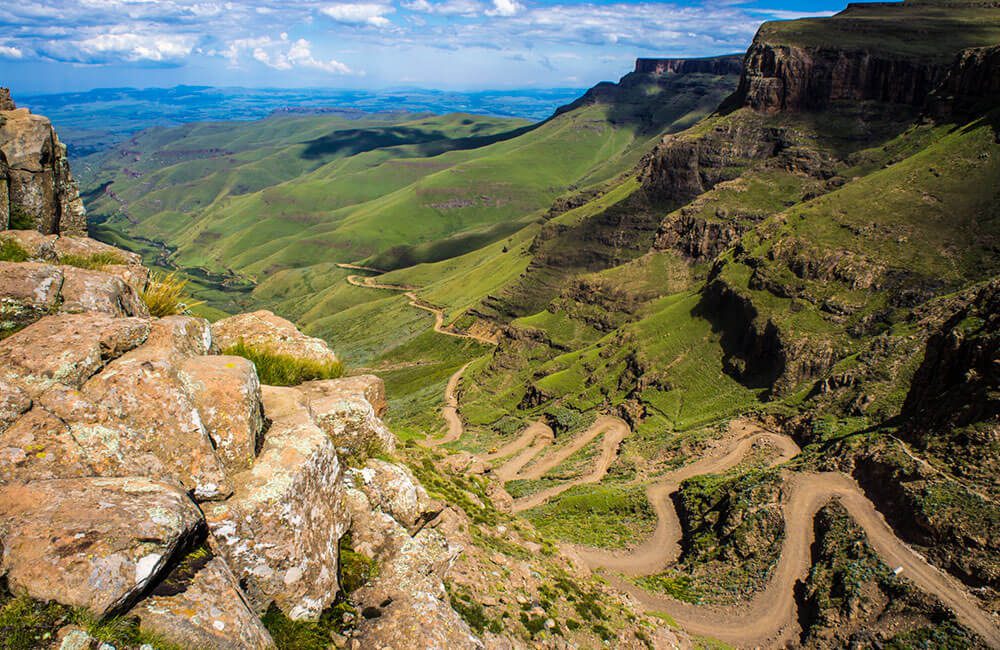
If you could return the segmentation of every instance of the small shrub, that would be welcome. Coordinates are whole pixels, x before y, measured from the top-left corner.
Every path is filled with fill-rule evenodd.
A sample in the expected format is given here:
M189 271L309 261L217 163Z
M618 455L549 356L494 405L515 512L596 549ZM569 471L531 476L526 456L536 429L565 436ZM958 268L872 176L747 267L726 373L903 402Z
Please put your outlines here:
M59 261L62 264L90 270L100 270L109 265L118 265L126 263L125 259L119 255L112 252L93 253L89 256L75 255L66 255L61 257Z
M17 262L22 262L27 261L30 257L29 253L16 241L11 239L0 240L0 261Z
M152 273L146 289L142 292L141 296L152 316L161 317L185 313L193 307L203 303L205 301L188 302L185 297L185 290L189 280L179 277L175 270L167 274Z
M223 354L244 357L255 364L260 381L264 384L274 386L294 386L312 380L340 378L343 374L343 365L340 361L326 362L300 358L285 354L278 353L268 348L255 346L240 340L238 343L223 350Z

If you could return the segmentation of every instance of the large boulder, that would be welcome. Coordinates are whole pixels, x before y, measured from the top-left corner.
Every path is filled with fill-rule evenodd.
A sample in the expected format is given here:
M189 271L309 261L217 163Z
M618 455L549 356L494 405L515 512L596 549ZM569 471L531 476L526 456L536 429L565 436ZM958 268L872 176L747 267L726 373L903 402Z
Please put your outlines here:
M0 360L8 377L12 376L27 390L36 395L57 383L77 388L104 367L106 363L141 345L149 337L150 325L148 321L135 318L115 318L105 314L91 313L87 314L62 314L45 317L0 342Z
M25 326L47 314L54 313L59 307L63 275L59 268L46 264L29 262L19 263L0 261L0 334Z
M363 468L350 469L345 475L345 484L350 488L363 492L367 498L371 508L388 515L406 529L411 530L437 515L443 509L443 505L431 499L424 488L416 479L407 467L373 458L368 460Z
M185 558L174 569L130 614L139 616L141 629L149 631L184 647L220 650L261 650L275 648L274 642L259 618L249 606L235 577L225 562L206 549L200 549Z
M264 420L261 399L261 390L254 365L243 357L225 356L195 356L184 361L181 366L180 376L215 446L217 455L231 474L248 469L253 462L263 438Z
M349 455L364 458L380 452L395 452L395 437L379 418L379 411L385 412L385 392L382 380L371 375L339 379L305 382L298 387L306 396L317 423L331 436L338 448Z
M342 467L332 440L314 422L304 395L296 389L264 386L262 390L265 414L272 422L261 451L252 468L232 477L235 492L227 502L205 505L205 514L219 550L246 585L246 591L256 611L261 614L273 601L292 619L315 620L334 600L338 590L338 541L349 526L343 492Z
M70 606L87 608L97 617L126 610L161 573L178 551L193 541L202 527L201 513L180 487L137 477L126 478L89 478L45 480L24 484L11 484L0 488L0 538L3 548L1 567L12 590L46 601L53 600Z
M0 484L11 482L26 482L32 480L92 476L96 473L89 461L87 451L76 441L67 425L44 408L36 407L29 411L0 434Z
M117 275L101 271L78 268L70 266L61 266L64 279L61 290L61 310L68 312L98 311L120 317L130 316L149 317L148 309L134 287Z
M99 256L115 261L109 263L125 265L142 265L142 257L135 253L121 249L88 237L68 236L62 236L54 239L52 246L55 255L58 261L65 263L66 259L72 257L76 258L89 259Z
M179 353L176 347L155 345L152 341L116 359L83 386L82 393L87 400L99 406L92 424L106 427L102 434L88 439L104 446L108 430L113 431L114 445L126 458L131 454L155 456L163 465L163 471L177 479L201 501L224 498L233 492L223 464L218 456L200 415L178 375L177 360Z
M34 230L0 230L0 243L11 242L26 252L32 260L37 261L56 262L55 241L59 239L57 235L47 235Z
M219 349L224 350L241 342L279 354L325 363L337 362L337 356L323 340L305 335L298 330L293 323L266 310L260 310L255 312L237 315L217 321L212 326L212 334Z

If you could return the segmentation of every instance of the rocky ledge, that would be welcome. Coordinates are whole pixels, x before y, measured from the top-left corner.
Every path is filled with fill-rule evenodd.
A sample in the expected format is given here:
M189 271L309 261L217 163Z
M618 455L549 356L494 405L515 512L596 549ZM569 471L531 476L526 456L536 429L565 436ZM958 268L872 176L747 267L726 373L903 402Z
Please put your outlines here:
M340 577L342 540L347 533L381 570L351 601L365 615L341 644L362 647L482 646L449 603L442 578L462 548L448 523L460 516L432 501L404 466L368 457L372 450L390 453L396 441L381 420L386 401L381 380L371 375L308 382L292 388L261 385L254 364L242 357L219 355L219 348L237 338L315 360L337 358L325 343L302 335L292 324L268 312L232 317L212 324L186 314L152 318L141 297L149 277L136 256L86 238L42 234L36 231L0 231L0 242L11 261L0 262L0 297L4 325L0 342L0 575L9 592L90 612L93 617L123 616L138 621L140 628L184 647L269 648L275 645L260 616L274 607L291 620L316 620L346 597ZM85 269L72 265L82 259L108 262ZM82 630L67 630L60 637L80 642Z

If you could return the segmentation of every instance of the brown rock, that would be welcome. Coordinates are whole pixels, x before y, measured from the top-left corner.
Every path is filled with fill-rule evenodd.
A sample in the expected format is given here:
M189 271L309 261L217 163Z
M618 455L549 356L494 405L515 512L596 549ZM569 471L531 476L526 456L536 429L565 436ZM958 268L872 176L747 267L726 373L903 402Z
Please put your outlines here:
M82 258L90 258L96 255L105 255L118 258L123 265L142 265L141 256L135 253L129 252L88 237L68 236L61 236L54 240L53 249L60 263L65 257L72 256Z
M76 183L71 176L65 147L58 139L50 123L46 118L32 114L26 109L14 109L7 105L12 110L0 110L0 158L4 163L0 172L0 204L6 208L2 221L5 228L11 212L19 212L31 218L38 231L49 234L86 235L86 216Z
M104 272L78 268L69 266L61 266L64 277L61 293L63 301L61 307L62 311L71 312L98 311L121 317L130 316L149 317L148 309L134 288L116 275Z
M262 441L264 421L261 400L260 386L254 365L243 357L225 356L195 356L184 361L181 367L180 377L199 413L209 435L215 444L216 452L229 473L235 473L249 468Z
M467 623L445 603L437 599L407 599L393 600L385 607L366 610L372 618L365 618L356 630L349 647L353 650L396 650L402 648L445 648L457 650L481 650L485 646L472 632Z
M15 243L21 248L35 261L56 262L56 257L54 244L58 237L57 235L46 235L34 230L0 230L0 242L11 241Z
M35 407L0 434L0 483L21 482L44 479L92 476L94 472L88 461L86 452L73 437L68 426L44 408Z
M395 437L377 415L379 408L383 413L385 409L384 385L381 379L369 375L339 379L307 382L298 387L306 396L317 423L331 436L338 448L349 454L366 458L374 453L395 451Z
M35 599L56 601L73 607L85 607L98 616L125 610L149 583L157 578L176 551L196 535L202 519L199 510L178 487L142 478L87 478L36 481L26 485L14 484L0 488L0 534L3 544L2 568L13 591L22 590Z
M28 262L22 263L0 262L0 332L16 329L56 311L59 305L60 292L63 282L63 275L57 267L45 264Z
M93 441L105 445L107 435L114 437L114 444L127 457L126 449L153 455L162 462L172 476L193 492L198 501L225 498L232 491L222 463L218 457L199 414L178 377L176 363L178 352L176 347L161 347L156 344L169 339L161 324L152 334L145 345L122 356L109 364L104 371L87 382L81 391L89 401L102 406L94 425L110 424L111 434L104 430ZM124 425L126 432L123 437L116 425Z
M425 489L415 478L410 470L403 465L395 464L372 458L368 460L364 468L350 470L346 473L345 482L349 487L359 490L365 494L372 508L387 514L405 528L411 529L435 515L442 510L442 505L429 497Z
M189 316L175 315L157 319L152 322L148 343L150 346L168 349L175 358L209 354L212 349L212 332L207 320Z
M257 616L249 606L233 574L224 561L204 549L184 559L147 598L130 612L140 618L141 629L150 631L185 647L224 650L255 650L275 648L274 641Z
M9 377L15 377L17 382L30 393L36 395L58 383L77 388L101 369L105 364L142 344L150 333L149 321L133 318L114 318L105 314L91 313L87 314L61 314L45 317L17 333L0 342L0 360Z
M315 620L334 599L338 590L338 542L348 526L341 475L342 468L332 441L313 421L304 395L296 389L264 386L262 392L266 416L272 423L259 456L251 469L233 477L234 495L226 502L205 507L206 517L219 549L239 576L256 611L261 614L273 600L292 619Z
M25 392L12 381L6 381L0 377L0 435L26 411L31 407L31 400Z
M223 350L242 341L250 345L268 349L275 353L326 363L338 361L336 355L323 340L304 335L291 322L265 310L238 315L217 321L212 326L212 333L218 347Z

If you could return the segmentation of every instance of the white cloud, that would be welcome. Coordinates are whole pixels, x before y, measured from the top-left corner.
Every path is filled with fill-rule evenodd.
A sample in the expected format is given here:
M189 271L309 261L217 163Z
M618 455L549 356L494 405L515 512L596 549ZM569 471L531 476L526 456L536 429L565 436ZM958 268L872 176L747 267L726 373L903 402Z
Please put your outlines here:
M0 58L19 59L23 58L24 54L23 50L19 48L5 45L0 45Z
M517 15L519 13L524 10L524 6L516 0L493 0L494 8L486 12L487 15L492 16L508 17Z
M177 35L122 32L100 34L89 38L70 42L80 53L99 59L105 59L109 57L121 58L127 61L147 61L158 62L178 60L190 54L194 44L194 37L185 35Z
M403 8L417 12L433 14L445 16L462 16L471 17L483 12L485 8L484 5L476 0L445 0L438 2L430 2L427 0L412 0L414 1L402 3Z
M312 44L306 39L289 40L287 33L282 33L278 39L263 37L236 40L230 43L228 48L219 54L228 58L233 65L238 65L242 53L248 51L253 60L277 70L291 70L295 68L301 68L341 75L355 74L349 66L335 59L323 60L316 57L312 51Z
M320 10L323 14L338 22L348 24L365 24L377 27L386 27L390 22L385 16L396 11L393 7L387 5L372 3L342 3L325 7Z

